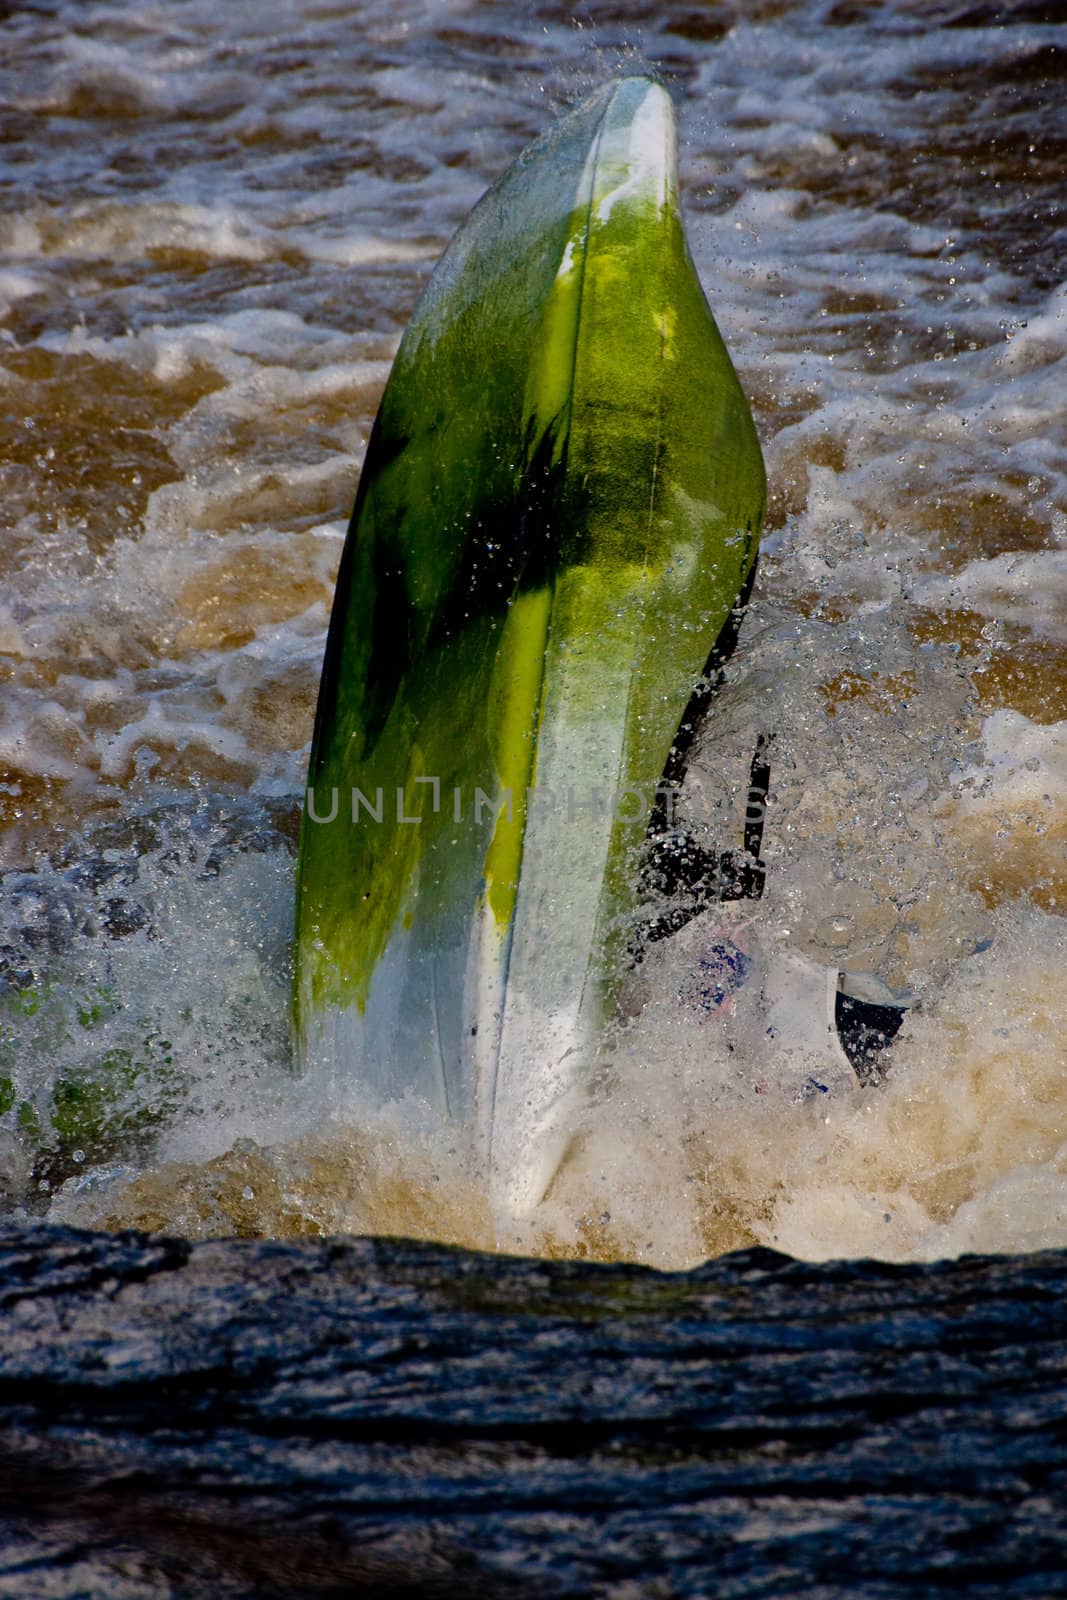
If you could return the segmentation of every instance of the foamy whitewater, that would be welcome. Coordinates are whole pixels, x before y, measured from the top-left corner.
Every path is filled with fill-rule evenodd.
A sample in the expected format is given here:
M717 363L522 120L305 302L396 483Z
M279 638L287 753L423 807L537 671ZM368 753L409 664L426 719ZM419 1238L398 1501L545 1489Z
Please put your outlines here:
M483 1246L683 1265L755 1241L807 1258L864 1255L900 1260L1067 1245L1067 448L1063 102L1041 65L1064 30L1040 21L924 26L945 4L830 5L827 0L596 11L408 0L394 6L160 0L138 8L64 4L7 18L0 230L0 387L6 415L0 615L0 960L0 1163L7 1207L59 1220L205 1234L399 1233ZM696 754L682 803L698 837L723 849L739 843L747 762L757 735L773 733L765 892L745 935L780 957L871 974L916 996L877 1086L799 1093L787 1051L727 1038L695 987L715 911L664 944L636 979L632 1016L606 1044L565 1165L528 1227L491 1218L460 1146L415 1103L367 1107L356 1085L293 1075L287 1018L295 840L331 592L363 450L401 330L436 257L486 185L561 107L619 69L660 67L679 109L682 186L697 267L758 419L772 493L761 570L740 646Z

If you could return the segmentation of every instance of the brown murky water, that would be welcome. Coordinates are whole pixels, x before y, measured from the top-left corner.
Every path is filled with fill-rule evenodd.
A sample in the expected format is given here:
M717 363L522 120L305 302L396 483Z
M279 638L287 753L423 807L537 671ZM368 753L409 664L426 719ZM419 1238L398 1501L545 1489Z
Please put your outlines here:
M378 1231L680 1266L746 1243L802 1254L922 1257L1067 1244L1067 520L1064 29L1051 6L931 3L632 5L353 4L77 6L56 0L0 22L0 475L0 857L4 870L0 1130L8 1205L61 1219L255 1235ZM758 416L772 493L761 578L738 656L699 753L689 802L696 825L718 839L734 825L738 766L758 730L777 734L762 941L816 964L864 970L917 993L883 1087L798 1103L755 1044L726 1070L706 1017L681 1003L694 954L687 944L658 965L641 1019L618 1043L604 1091L530 1230L499 1232L449 1140L408 1105L372 1112L348 1086L292 1078L286 1024L292 851L332 584L363 449L401 328L438 253L487 183L563 103L634 62L658 66L678 101L686 199L696 263Z

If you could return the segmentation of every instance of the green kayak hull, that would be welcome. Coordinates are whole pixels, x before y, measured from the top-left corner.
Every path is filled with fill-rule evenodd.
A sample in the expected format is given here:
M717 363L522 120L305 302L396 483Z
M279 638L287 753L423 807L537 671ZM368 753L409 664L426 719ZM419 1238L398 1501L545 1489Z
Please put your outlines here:
M401 341L369 445L339 574L318 704L299 861L294 1010L298 1057L383 1102L415 1097L449 1122L485 1175L491 1204L503 1214L528 1214L550 1184L592 1080L631 946L642 844L685 709L755 560L765 496L764 470L752 416L690 259L679 205L672 103L658 82L630 76L594 92L520 156L471 213L438 264Z

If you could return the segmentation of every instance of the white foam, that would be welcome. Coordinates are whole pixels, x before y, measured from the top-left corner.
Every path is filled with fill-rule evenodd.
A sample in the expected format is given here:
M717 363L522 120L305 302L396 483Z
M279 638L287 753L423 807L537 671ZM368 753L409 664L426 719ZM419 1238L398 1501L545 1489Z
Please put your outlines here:
M1037 723L1012 708L1002 708L982 720L983 762L963 769L959 779L959 813L970 818L981 813L990 819L1003 810L1037 813L1051 823L1067 809L1067 721L1050 724Z
M918 581L911 592L920 603L935 609L965 608L992 619L1020 625L1056 639L1067 639L1067 549L1032 552L1011 552L989 559L972 561L951 576L931 576Z
M0 319L5 318L16 303L32 296L47 292L47 283L41 278L24 271L9 269L0 271Z

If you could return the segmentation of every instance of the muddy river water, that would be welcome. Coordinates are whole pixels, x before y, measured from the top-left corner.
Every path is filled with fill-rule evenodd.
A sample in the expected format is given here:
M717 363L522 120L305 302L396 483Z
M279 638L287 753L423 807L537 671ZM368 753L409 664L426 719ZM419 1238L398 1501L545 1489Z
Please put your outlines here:
M776 731L764 925L812 961L869 971L917 996L884 1087L799 1111L790 1095L762 1094L758 1059L741 1085L701 1068L709 1035L677 1018L683 970L657 973L658 999L533 1230L540 1248L681 1266L750 1242L812 1257L869 1253L897 1259L1066 1243L1067 552L1062 28L1038 6L782 4L565 8L495 5L216 7L180 5L17 8L4 22L0 384L4 412L0 747L5 981L3 1139L9 1204L71 1220L116 1220L202 1232L398 1231L493 1245L477 1185L412 1110L382 1127L335 1085L293 1083L286 1024L293 848L332 582L368 431L405 318L443 245L491 178L566 103L611 73L653 64L677 97L685 200L696 261L758 417L772 492L761 579L732 675L698 752L696 805L710 833L726 831L753 728Z

